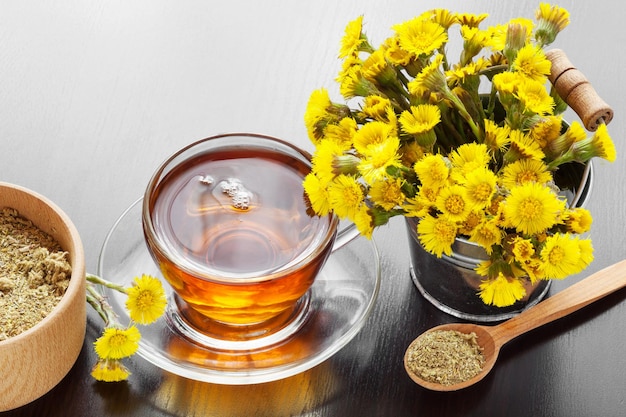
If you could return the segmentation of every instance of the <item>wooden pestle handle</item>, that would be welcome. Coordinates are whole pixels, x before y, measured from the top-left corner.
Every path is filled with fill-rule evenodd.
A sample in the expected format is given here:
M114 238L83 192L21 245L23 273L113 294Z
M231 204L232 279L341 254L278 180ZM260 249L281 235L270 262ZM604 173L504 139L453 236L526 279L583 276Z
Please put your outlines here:
M603 100L600 97L587 79L570 61L564 52L559 49L554 49L546 52L546 57L551 61L552 65L551 73L549 78L561 98L576 112L583 122L585 128L589 131L594 131L603 123L607 124L613 119L613 109Z

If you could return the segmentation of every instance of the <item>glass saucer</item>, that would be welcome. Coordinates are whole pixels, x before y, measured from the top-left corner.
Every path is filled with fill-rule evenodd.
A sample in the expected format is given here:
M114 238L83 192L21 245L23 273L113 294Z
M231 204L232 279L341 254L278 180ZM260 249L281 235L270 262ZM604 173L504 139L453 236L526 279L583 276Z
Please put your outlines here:
M141 326L142 337L137 354L156 366L180 376L200 381L231 385L240 385L267 382L285 378L305 371L328 359L353 339L363 326L373 307L379 291L380 281L380 265L377 251L373 242L361 237L333 252L303 301L305 313L299 315L297 327L284 338L269 337L265 340L260 338L251 345L228 347L199 342L181 330L179 310L175 308L176 298L149 253L145 244L141 220L142 198L128 208L115 223L104 241L98 264L98 274L109 281L128 286L136 275L149 274L162 279L168 298L168 308L166 314L151 326ZM106 290L109 301L123 324L129 320L125 306L126 296L111 290Z

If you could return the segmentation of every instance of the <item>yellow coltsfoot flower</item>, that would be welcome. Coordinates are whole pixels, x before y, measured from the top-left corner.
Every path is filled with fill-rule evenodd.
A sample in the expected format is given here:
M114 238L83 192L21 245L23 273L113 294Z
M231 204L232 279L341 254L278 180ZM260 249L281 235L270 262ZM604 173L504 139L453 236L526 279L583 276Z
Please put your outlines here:
M543 185L535 183L528 183L526 184L512 188L509 196L506 200L504 208L504 214L507 221L520 233L531 235L543 232L554 225L558 220L565 208L565 203L549 188Z
M127 291L128 298L125 304L129 312L130 318L137 323L145 325L153 323L164 313L167 302L165 292L161 283L157 278L145 274L140 277L135 278L132 285Z
M105 382L117 382L125 380L131 375L130 371L118 360L105 360L101 359L96 363L92 369L91 374L94 379Z
M131 356L137 351L139 341L141 337L139 330L133 325L125 329L114 327L109 327L104 330L103 335L94 342L94 347L97 354L101 359L119 359Z
M496 278L483 281L480 285L480 290L479 294L483 302L488 305L493 305L499 307L509 306L520 300L526 295L526 291L520 279L505 277L501 272Z

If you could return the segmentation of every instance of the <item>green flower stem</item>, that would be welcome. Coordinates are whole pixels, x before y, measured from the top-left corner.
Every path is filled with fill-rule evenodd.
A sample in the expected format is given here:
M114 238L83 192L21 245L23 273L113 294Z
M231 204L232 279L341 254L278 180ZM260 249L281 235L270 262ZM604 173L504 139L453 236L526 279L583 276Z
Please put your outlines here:
M547 164L548 170L553 171L557 169L560 165L574 161L583 163L587 161L579 160L571 150L568 151L554 159Z
M443 145L446 150L446 153L466 142L466 139L461 134L462 130L451 118L449 113L442 113L442 123L434 127L436 132L437 132L438 142Z
M452 102L454 106L458 111L461 116L468 124L478 143L482 143L484 140L483 134L481 132L480 128L478 127L473 119L460 99L448 89L444 87L443 92L444 96Z
M98 290L88 281L86 288L87 291L86 300L99 315L103 320L107 327L113 324L117 323L117 317L110 305Z
M127 294L127 290L124 286L110 282L98 276L91 274L87 273L86 276L87 281L95 284L102 285L106 287L117 291L122 293Z
M357 49L362 52L371 53L375 52L375 48L370 44L368 39L363 32L360 37L362 41Z
M395 85L393 86L389 85L381 95L385 96L390 99L395 109L400 112L410 109L411 104L409 99L404 91L400 87Z
M497 99L497 91L493 85L492 86L491 91L490 91L488 103L486 109L485 108L486 118L487 118L493 121L495 121L494 114L495 106Z
M397 75L398 79L402 84L404 88L405 91L410 81L409 80L401 70L399 67L393 66Z

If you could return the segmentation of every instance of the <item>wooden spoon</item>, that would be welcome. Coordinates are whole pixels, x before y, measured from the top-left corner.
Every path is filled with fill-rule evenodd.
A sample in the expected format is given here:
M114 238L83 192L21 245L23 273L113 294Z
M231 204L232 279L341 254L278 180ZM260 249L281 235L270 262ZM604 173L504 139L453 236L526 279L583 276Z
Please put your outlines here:
M494 366L500 350L503 345L522 334L563 317L584 307L626 286L626 259L591 275L567 288L555 295L524 311L518 315L498 325L490 327L467 323L454 323L441 325L428 330L413 341L404 357L404 365L408 374L413 381L425 388L436 391L454 391L468 387L482 380ZM455 330L467 334L474 332L477 336L477 342L481 346L485 361L481 372L469 380L451 385L445 385L434 382L425 381L411 371L407 364L408 352L412 346L422 335L437 330Z

